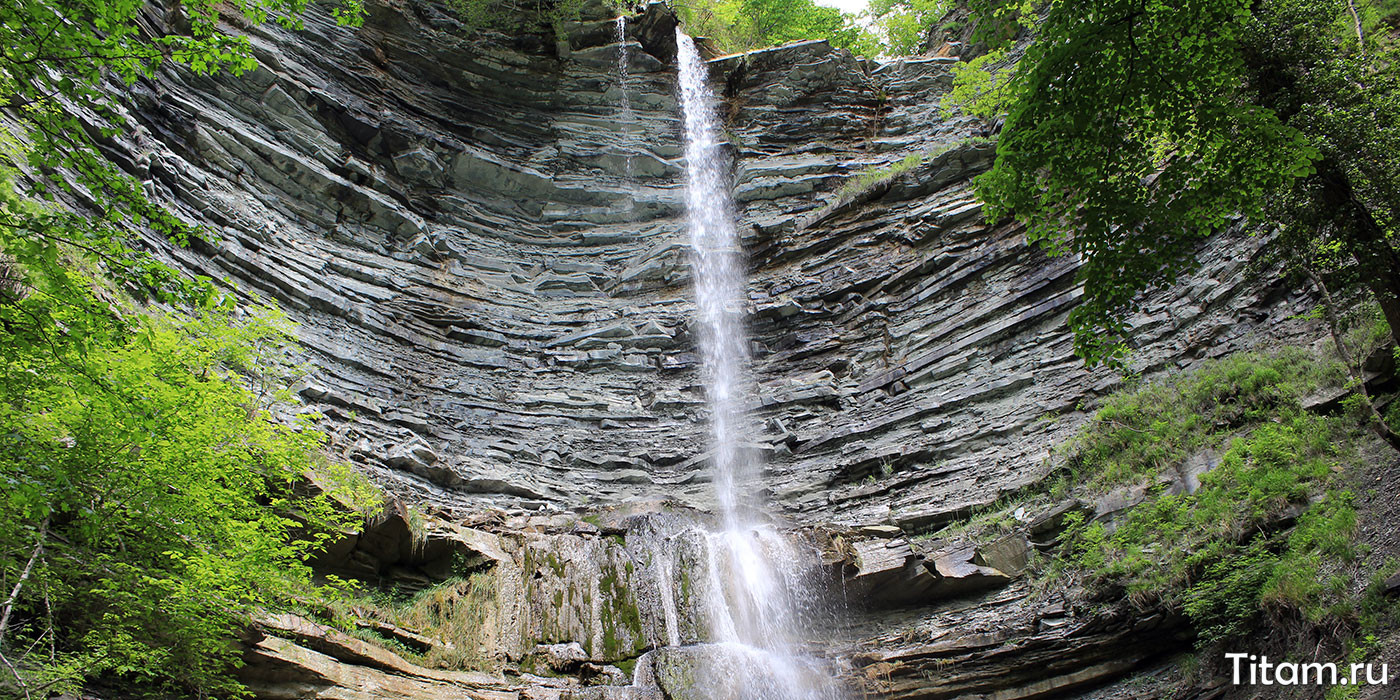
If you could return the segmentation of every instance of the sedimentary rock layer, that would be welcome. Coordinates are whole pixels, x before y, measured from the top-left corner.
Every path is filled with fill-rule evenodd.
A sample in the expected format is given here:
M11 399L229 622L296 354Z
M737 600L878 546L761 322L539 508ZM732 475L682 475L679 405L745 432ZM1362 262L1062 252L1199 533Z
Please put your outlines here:
M669 14L656 4L629 23L631 123L622 119L613 25L600 4L553 36L472 32L443 7L421 2L373 3L363 29L340 28L314 12L302 33L262 27L251 35L263 67L240 78L203 79L172 71L129 91L139 136L111 148L161 198L217 236L178 255L189 268L281 303L299 324L312 372L297 388L309 404L325 412L338 448L391 489L413 499L466 509L597 506L661 494L704 506L709 499L702 438L703 407L691 334ZM993 144L966 140L982 125L942 111L953 59L911 59L875 65L814 42L712 61L731 125L736 187L751 260L756 403L765 428L751 443L767 457L772 498L786 514L803 521L927 526L1039 477L1049 448L1080 423L1086 403L1116 383L1109 371L1085 372L1073 355L1063 319L1076 300L1073 259L1047 259L1012 226L988 227L968 181L989 165ZM1203 246L1204 267L1175 288L1147 299L1135 321L1139 368L1155 371L1298 332L1297 304L1284 290L1241 281L1254 242L1230 238ZM841 192L853 175L914 155L920 164L868 192Z
M370 0L364 28L340 28L316 10L299 33L270 26L247 30L263 67L242 77L201 78L171 69L126 91L136 134L105 147L158 198L214 236L169 256L246 294L273 298L298 322L310 373L295 387L309 408L324 413L335 449L403 499L460 519L500 510L499 524L526 512L605 507L659 497L708 508L703 399L692 333L670 12L654 3L628 21L628 110L622 110L612 12L597 2L579 20L510 36L467 28L443 5L417 0ZM766 462L763 485L777 513L799 524L865 528L884 539L916 535L1040 479L1098 398L1121 382L1110 370L1083 370L1064 320L1079 298L1074 258L1048 258L1012 224L988 225L969 181L990 166L994 147L983 123L944 110L954 58L916 58L876 64L813 42L711 61L731 135L736 196L751 270L754 406L763 430L747 440ZM849 634L857 648L884 649L859 658L877 691L900 697L940 697L1012 688L1029 698L1121 673L1107 650L1129 647L1137 621L1087 621L1031 606L1014 586L963 608L888 612L887 605L925 605L943 574L937 566L908 578L919 590L870 589ZM1202 244L1199 268L1170 289L1145 297L1134 317L1135 369L1148 375L1186 367L1203 358L1317 333L1297 315L1311 303L1263 275L1243 275L1263 241L1229 232ZM526 641L579 641L593 657L600 617L593 615ZM915 557L861 535L851 545L898 571ZM573 534L601 558L619 553L587 529ZM953 557L949 564L990 580L996 568ZM259 642L268 656L308 655L277 642ZM933 680L927 674L952 662L963 670ZM465 695L508 691L486 682ZM151 9L150 26L178 21Z

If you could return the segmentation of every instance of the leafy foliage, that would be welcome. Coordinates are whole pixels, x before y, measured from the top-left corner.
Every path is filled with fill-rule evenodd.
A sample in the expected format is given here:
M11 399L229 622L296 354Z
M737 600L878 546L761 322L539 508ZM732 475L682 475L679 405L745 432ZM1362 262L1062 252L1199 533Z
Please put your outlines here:
M1304 351L1292 348L1272 355L1239 354L1207 365L1191 373L1109 397L1084 432L1067 445L1071 470L1069 481L1096 489L1110 488L1154 475L1178 464L1200 450L1218 447L1235 431L1269 421L1302 415L1301 398L1321 388L1339 386L1345 382L1345 370L1338 365L1321 363Z
M1219 560L1237 558L1236 541L1269 526L1270 519L1286 511L1290 504L1304 503L1341 457L1332 447L1340 435L1326 419L1301 414L1286 423L1263 425L1248 437L1235 439L1222 458L1220 465L1204 476L1197 493L1162 494L1134 510L1112 535L1104 538L1091 537L1095 570L1124 584L1129 593L1140 597L1167 596L1184 588L1200 566ZM1222 569L1216 573L1225 578L1238 575ZM1257 601L1257 594L1247 600Z
M827 39L835 46L865 57L913 55L921 50L931 33L940 28L953 3L948 0L872 0L865 11L857 15L848 15L808 0L669 0L693 34L709 37L721 50L728 52L748 51L800 40Z
M202 301L214 293L208 284L185 279L133 244L128 234L132 227L146 227L182 244L199 231L149 201L138 182L127 176L98 151L98 144L120 137L128 126L123 110L108 98L121 85L155 77L162 68L175 65L205 76L220 73L240 74L256 66L249 37L228 32L231 19L245 25L271 21L288 28L298 28L309 0L239 0L233 4L210 0L181 0L156 19L139 0L18 0L0 5L0 106L18 117L24 143L22 160L30 180L27 195L78 205L85 210L8 208L0 212L0 227L23 233L7 242L6 253L24 266L51 265L59 246L69 246L102 261L110 273L162 297ZM358 0L341 0L332 8L338 22L357 25L364 14Z
M917 54L931 33L940 25L952 3L947 0L871 0L867 11L882 42L884 53L896 56Z
M872 56L880 52L879 40L855 22L855 18L836 9L816 4L813 0L669 0L690 34L709 38L718 49L727 52L749 51L801 40L826 39L835 47L848 49L857 55Z
M133 685L153 687L172 682L185 689L229 695L238 689L225 675L236 661L233 633L253 609L312 588L304 557L358 514L345 511L345 501L368 508L378 501L374 491L342 466L326 464L319 454L323 436L310 428L308 415L291 426L272 420L267 402L248 387L269 381L290 338L288 326L273 309L257 309L235 322L227 309L210 307L187 316L148 315L130 307L104 312L110 292L70 264L50 276L26 275L6 291L0 313L0 439L0 583L17 594L7 604L1 649L14 660L16 679L28 689L64 690L96 674L116 676ZM320 463L341 486L334 494L309 495L300 487L311 466Z
M1121 484L1149 484L1147 499L1120 518L1112 530L1079 514L1072 516L1057 574L1079 570L1100 586L1123 591L1139 605L1177 607L1190 616L1203 648L1248 634L1262 615L1297 616L1332 629L1365 629L1364 605L1352 594L1357 516L1346 473L1360 464L1358 448L1367 417L1360 411L1322 417L1302 410L1301 399L1321 388L1338 386L1344 377L1340 367L1321 365L1300 350L1270 355L1239 355L1211 364L1176 380L1114 395L1070 447L1071 472L1064 480L1079 492L1101 492ZM1223 447L1218 465L1201 476L1195 492L1162 490L1162 477L1201 451Z
M982 38L1006 48L1009 24L1035 25L1034 38L1019 61L998 73L997 54L959 73L964 104L988 116L1006 114L995 166L976 181L991 217L1013 215L1027 225L1027 236L1053 253L1081 254L1084 301L1070 316L1078 350L1090 363L1117 360L1125 353L1126 319L1139 292L1170 283L1192 263L1196 243L1243 215L1260 222L1278 218L1295 232L1291 249L1307 255L1316 236L1327 237L1383 284L1379 299L1400 329L1400 272L1389 276L1400 170L1394 162L1400 130L1400 94L1393 69L1394 49L1385 32L1369 34L1353 23L1346 0L1245 2L1237 0L1047 2L1043 8L1018 0L979 0L973 4L986 21Z
M326 463L308 415L291 426L270 418L281 357L293 337L274 310L237 311L205 281L188 279L144 251L136 232L143 229L183 244L200 232L149 200L140 183L121 172L99 149L124 135L128 124L111 96L174 65L201 75L245 72L254 65L250 40L228 28L269 21L296 29L307 0L182 0L158 11L137 0L20 0L0 5L0 103L20 129L6 141L7 156L22 170L26 196L51 203L44 207L0 187L0 481L0 588L0 651L5 689L28 695L69 692L96 675L120 679L128 687L232 696L241 690L226 674L237 661L234 634L254 608L313 589L303 557L348 520L346 502L368 507L378 499L373 489L345 466ZM154 313L130 304L127 291L189 304L183 313ZM310 494L302 486L311 466L317 465L334 493ZM332 8L339 22L357 24L362 13L356 0L346 0Z

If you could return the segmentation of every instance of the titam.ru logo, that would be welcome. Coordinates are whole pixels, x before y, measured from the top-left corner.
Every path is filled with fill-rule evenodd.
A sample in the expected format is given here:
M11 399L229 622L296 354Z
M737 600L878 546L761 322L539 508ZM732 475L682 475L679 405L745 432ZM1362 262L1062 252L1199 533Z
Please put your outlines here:
M1232 663L1232 684L1237 685L1278 685L1282 686L1303 685L1329 686L1348 685L1360 685L1383 686L1389 684L1388 664L1315 662L1311 663L1285 662L1270 662L1267 656L1242 653L1227 653L1224 657Z

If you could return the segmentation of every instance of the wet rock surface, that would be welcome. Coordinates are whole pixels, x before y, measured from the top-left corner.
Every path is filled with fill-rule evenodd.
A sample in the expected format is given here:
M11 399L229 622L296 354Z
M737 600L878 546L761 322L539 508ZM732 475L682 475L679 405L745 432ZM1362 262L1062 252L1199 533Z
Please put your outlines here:
M314 11L302 33L261 27L249 35L264 67L238 80L167 72L128 91L137 136L109 147L132 162L149 162L147 189L215 236L171 256L188 269L280 303L298 323L312 373L295 388L308 406L323 413L336 450L405 502L431 505L447 526L416 547L404 512L340 542L320 562L327 571L421 587L450 575L454 560L500 576L500 625L482 644L512 663L537 653L572 672L611 678L602 688L549 678L477 683L377 665L291 631L255 642L257 692L264 697L642 697L605 669L658 646L654 584L627 543L637 524L625 514L665 496L673 507L710 507L703 398L691 321L674 69L674 17L654 2L628 24L630 122L621 118L612 14L598 2L554 36L471 33L443 6L416 0L372 1L364 28L344 29ZM1072 596L1036 597L1019 576L1034 548L1052 545L1065 513L1106 505L1073 503L994 543L933 542L919 537L1043 478L1053 468L1052 448L1072 435L1120 376L1081 367L1064 320L1077 301L1074 258L1046 258L1015 226L986 224L969 180L990 166L995 144L969 138L985 125L942 112L955 56L873 64L810 42L711 61L712 77L723 98L750 274L755 411L764 430L748 442L765 459L764 493L787 521L840 533L842 551L829 553L853 614L832 647L855 655L848 676L883 697L1064 696L1127 672L1161 652L1150 640L1176 640L1179 620L1077 608ZM1262 242L1233 231L1202 243L1199 268L1137 304L1133 368L1148 378L1238 350L1321 335L1302 315L1314 302L1244 270ZM863 190L842 190L854 175L920 154L917 166ZM1185 489L1210 465L1206 455L1180 476Z

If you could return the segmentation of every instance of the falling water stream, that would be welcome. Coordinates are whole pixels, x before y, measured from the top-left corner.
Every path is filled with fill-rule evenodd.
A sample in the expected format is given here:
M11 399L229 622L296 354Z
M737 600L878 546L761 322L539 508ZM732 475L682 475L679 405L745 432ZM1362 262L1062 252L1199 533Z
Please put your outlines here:
M628 92L629 62L629 53L627 39L626 15L618 15L615 25L618 54L617 70L620 96L620 120L622 131L622 140L624 148L624 178L628 181L632 180L633 171L634 133L635 118Z
M677 28L680 94L684 127L687 208L699 335L710 414L711 469L720 516L720 529L704 534L704 600L692 602L703 607L709 622L708 636L718 651L699 664L697 680L708 688L705 697L762 700L830 700L841 695L819 662L800 653L799 636L811 621L814 599L805 580L813 554L764 521L758 503L746 497L761 472L757 451L746 447L754 431L744 406L750 394L745 381L749 358L745 319L746 266L736 227L727 163L706 67L690 37Z

